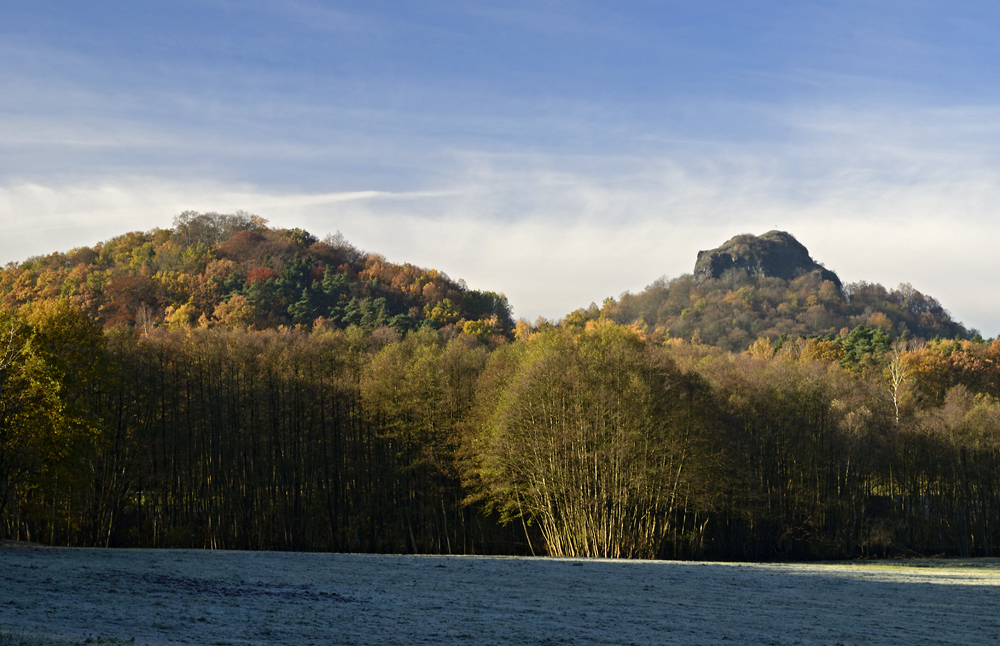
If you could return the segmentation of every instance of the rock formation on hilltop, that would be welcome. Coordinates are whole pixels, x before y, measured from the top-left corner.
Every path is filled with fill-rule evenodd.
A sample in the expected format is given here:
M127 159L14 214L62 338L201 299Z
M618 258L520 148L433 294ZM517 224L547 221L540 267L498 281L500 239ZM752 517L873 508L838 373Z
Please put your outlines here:
M734 237L716 249L699 252L693 274L699 282L711 278L719 278L730 269L744 270L749 274L758 274L790 280L805 273L817 272L825 280L830 280L840 288L841 282L837 275L812 259L807 249L789 233L774 230L758 236L744 234Z

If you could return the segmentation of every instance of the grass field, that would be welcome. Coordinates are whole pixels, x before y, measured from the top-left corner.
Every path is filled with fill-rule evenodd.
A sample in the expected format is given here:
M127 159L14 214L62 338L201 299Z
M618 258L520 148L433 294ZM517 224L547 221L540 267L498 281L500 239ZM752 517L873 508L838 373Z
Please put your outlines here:
M0 646L51 644L609 644L962 644L1000 643L1000 563L997 559L892 561L827 564L741 564L594 560L359 555L171 550L99 550L8 546L0 549Z

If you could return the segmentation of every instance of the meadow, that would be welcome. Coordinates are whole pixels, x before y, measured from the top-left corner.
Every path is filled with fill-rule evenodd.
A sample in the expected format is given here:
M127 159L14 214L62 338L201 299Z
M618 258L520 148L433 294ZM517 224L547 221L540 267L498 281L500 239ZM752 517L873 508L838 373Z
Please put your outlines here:
M548 558L411 556L235 551L55 548L8 546L0 550L0 645L141 644L657 644L701 644L729 642L745 644L979 644L1000 641L1000 559L879 561L839 563L762 564Z

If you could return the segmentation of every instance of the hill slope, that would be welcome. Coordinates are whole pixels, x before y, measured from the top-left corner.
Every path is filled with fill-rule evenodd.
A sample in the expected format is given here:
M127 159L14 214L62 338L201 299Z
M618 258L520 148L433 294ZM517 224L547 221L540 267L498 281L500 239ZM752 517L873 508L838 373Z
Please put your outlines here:
M639 324L660 335L717 345L735 351L744 350L760 336L776 339L782 335L837 335L843 330L863 326L883 329L889 336L967 338L971 335L960 323L954 322L938 301L905 284L893 289L864 282L842 285L837 275L814 261L804 246L788 233L773 230L759 237L747 234L736 236L718 248L700 252L693 273L670 280L660 279L638 294L624 294L618 300L608 299L599 314L620 324Z
M421 327L456 329L481 337L510 336L514 328L509 306L503 294L474 290L436 270L389 262L378 254L361 252L337 234L320 240L305 230L272 228L255 215L186 212L177 217L171 229L127 233L97 245L9 264L0 271L0 304L13 308L31 302L64 298L104 326L271 328L285 325L376 328L384 325L403 332ZM937 301L904 284L893 290L865 282L843 285L837 275L812 259L807 249L787 232L771 231L760 236L738 235L715 249L699 252L692 274L658 280L641 292L606 300L602 309L579 310L566 318L568 324L602 317L621 324L637 324L662 337L680 338L740 352L760 337L834 335L861 326L883 329L889 336L969 338L970 332L952 319Z
M176 218L172 229L127 233L97 245L9 264L0 273L0 302L11 308L33 301L64 298L106 326L213 326L266 328L284 325L357 325L368 330L385 325L403 331L423 326L442 327L454 326L477 335L508 334L512 328L510 308L502 294L474 290L436 270L391 263L378 254L363 253L346 242L339 234L321 240L301 229L271 229L263 218L243 213L227 214L186 212Z

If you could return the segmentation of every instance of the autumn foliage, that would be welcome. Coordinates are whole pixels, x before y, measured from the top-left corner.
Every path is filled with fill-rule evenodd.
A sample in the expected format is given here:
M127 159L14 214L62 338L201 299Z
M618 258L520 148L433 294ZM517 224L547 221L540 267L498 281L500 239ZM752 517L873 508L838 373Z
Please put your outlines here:
M864 326L882 329L892 336L916 338L967 338L971 335L962 325L952 320L939 302L905 284L890 291L880 285L861 282L840 287L812 272L789 280L731 270L719 278L699 280L688 274L672 280L660 279L638 294L625 293L618 299L607 299L598 315L622 324L639 324L663 338L682 338L738 351L746 349L759 337L836 336L842 330Z
M442 274L359 252L337 235L321 242L303 230L274 230L252 215L183 214L171 230L127 234L104 244L9 265L0 276L0 536L50 544L433 553L493 553L658 558L774 559L883 557L923 554L994 555L1000 547L1000 342L969 335L932 300L905 286L892 291L864 284L845 288L804 276L790 280L732 275L698 282L686 277L570 313L561 321L513 322L503 295L472 290Z
M186 213L176 218L173 229L128 233L91 247L10 264L0 272L0 298L4 307L15 309L25 304L56 300L71 304L105 327L128 326L148 330L156 326L181 327L243 326L254 329L317 324L342 328L355 324L369 330L385 325L402 332L424 326L441 327L471 324L500 336L511 334L513 327L509 305L503 295L472 290L437 271L391 263L379 255L360 252L337 234L321 241L302 229L272 229L260 217L247 214Z

